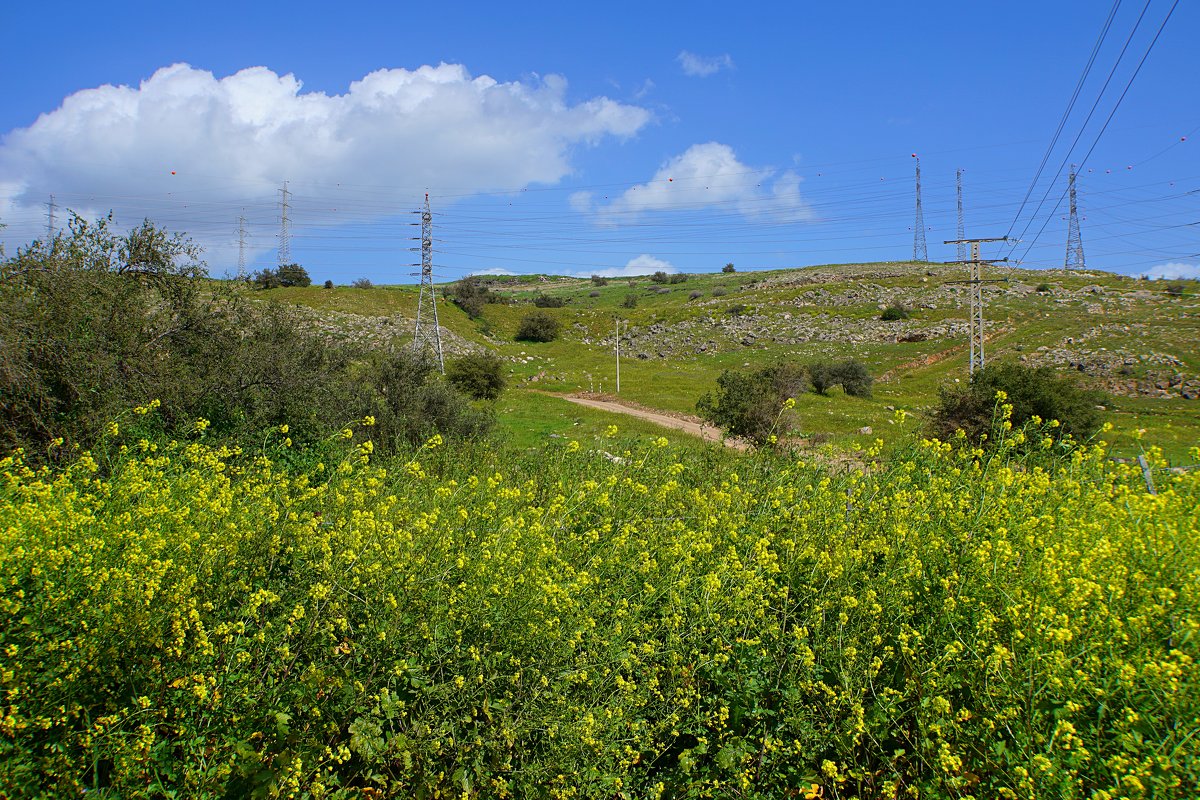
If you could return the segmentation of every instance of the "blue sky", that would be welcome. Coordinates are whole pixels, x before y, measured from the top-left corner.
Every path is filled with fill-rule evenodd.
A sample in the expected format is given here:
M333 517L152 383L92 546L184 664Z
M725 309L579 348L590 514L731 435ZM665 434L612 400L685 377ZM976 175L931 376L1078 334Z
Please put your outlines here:
M1019 210L1113 3L1001 3L687 3L359 4L338 10L327 4L7 4L0 23L12 35L0 53L5 102L0 107L0 232L8 251L46 232L46 201L90 215L112 211L120 224L148 218L199 240L215 275L237 269L239 217L245 217L250 269L276 263L280 184L290 182L291 255L318 280L411 281L415 211L428 190L435 219L435 270L446 281L477 271L574 274L715 270L731 260L744 270L912 257L914 152L920 156L930 260L954 259L956 170L962 169L967 236L1021 236L1021 243L988 250L1035 267L1061 267L1065 250L1065 164L1090 154L1079 178L1083 243L1088 266L1132 274L1191 275L1200 271L1200 91L1193 43L1200 28L1200 7L1180 2L1102 136L1096 138L1174 1L1122 1L1032 198Z

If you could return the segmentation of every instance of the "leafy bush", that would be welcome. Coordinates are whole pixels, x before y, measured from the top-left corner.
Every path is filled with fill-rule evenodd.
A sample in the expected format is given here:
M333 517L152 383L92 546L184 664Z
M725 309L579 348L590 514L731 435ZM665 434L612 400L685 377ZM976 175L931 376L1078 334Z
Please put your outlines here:
M539 308L559 308L566 306L566 300L560 297L551 296L540 292L533 300L533 305Z
M880 319L883 321L898 321L908 319L910 315L908 310L903 305L894 304L887 307L882 313Z
M824 395L833 386L841 385L845 394L858 397L870 397L873 380L864 364L853 359L837 362L820 361L808 365L806 369L814 392Z
M668 282L669 278L668 274L662 270L654 272L650 277L650 280L655 283L662 284Z
M725 265L722 269L722 273L736 273L736 268L732 262Z
M364 277L355 280L351 283L353 288L362 289L369 289L373 287L373 285L370 279Z
M1052 293L1052 288L1050 284L1043 282L1036 287L1035 291L1039 293Z
M752 371L724 370L717 380L717 390L702 396L697 404L697 410L703 418L713 423L730 435L741 437L760 445L768 443L771 436L786 431L785 409L795 397L807 390L807 377L804 369L790 364L775 364Z
M689 279L689 275L685 273L674 273L669 276L669 283L673 285L676 284L680 284L685 282Z
M1180 297L1184 295L1186 287L1181 283L1176 283L1166 286L1166 292L1167 294L1174 297Z
M588 293L588 298L595 298L601 296L601 292L597 290L593 290Z
M698 299L703 296L702 291L694 290L689 293L689 300L694 300Z
M348 417L367 413L374 400L363 351L319 339L295 312L275 304L246 303L226 284L205 281L197 247L148 223L122 237L112 232L107 219L92 223L75 217L70 232L50 244L34 243L0 266L0 446L44 453L55 440L64 441L57 453L70 453L73 446L87 447L102 439L109 423L131 407L159 400L161 424L175 435L192 430L200 417L209 435L235 436L287 422L317 438L339 429Z
M714 297L721 297L727 295L727 290L723 287L716 287L712 289L711 295Z
M591 275L591 282L596 286L603 286L607 285L609 281L607 277L602 276L598 275Z
M1102 420L1096 406L1105 399L1101 393L1083 388L1070 373L1061 373L1049 367L1034 368L1015 363L992 364L975 372L969 384L943 388L930 425L934 435L946 439L961 429L971 442L978 442L986 435L994 441L993 428L998 407L997 392L1002 391L1008 396L1004 402L1012 405L1011 424L1019 428L1036 416L1045 421L1057 420L1061 425L1054 429L1056 438L1069 434L1078 440L1089 439L1099 428Z
M373 439L387 450L404 450L421 445L437 433L452 439L475 440L485 437L492 427L493 418L490 412L473 408L452 384L442 379L434 362L427 355L409 350L401 350L387 355L376 355L370 363L365 376L372 390L370 408L365 412L376 420Z
M627 294L622 303L623 308L631 309L636 307L638 302L638 296L635 294Z
M725 309L725 313L730 316L741 316L746 314L749 310L745 304L737 303L729 306Z
M334 289L334 284L331 279L326 279L323 284L323 289Z
M311 285L311 278L303 267L297 264L280 265L277 269L266 268L253 275L252 282L258 289L266 289L286 287L306 287Z
M447 380L457 389L467 395L479 399L493 400L497 398L506 386L503 363L499 357L492 352L468 354L450 363L446 373Z
M446 290L446 297L473 319L479 319L486 304L500 304L506 302L503 296L491 291L489 287L483 280L476 276L469 276L449 286Z
M561 325L558 319L544 311L535 311L526 315L521 319L515 339L519 341L544 342L550 342L558 337Z

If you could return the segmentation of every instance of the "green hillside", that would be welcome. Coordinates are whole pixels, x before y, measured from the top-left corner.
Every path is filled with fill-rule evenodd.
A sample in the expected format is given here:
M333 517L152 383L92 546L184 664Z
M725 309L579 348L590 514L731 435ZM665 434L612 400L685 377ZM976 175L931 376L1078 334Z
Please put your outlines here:
M803 436L844 446L883 436L896 408L922 415L935 403L939 386L967 378L967 290L962 267L915 263L838 265L748 273L695 274L674 283L656 283L647 277L609 279L604 286L587 279L550 276L510 276L482 278L505 302L486 305L479 319L472 319L441 295L437 307L448 357L479 347L497 351L509 364L510 388L497 403L501 424L519 444L613 423L640 428L648 424L576 406L547 395L593 392L615 395L614 326L621 319L621 400L671 412L694 415L696 401L725 369L758 366L779 359L855 358L866 364L876 380L872 399L846 397L838 390L796 398ZM1147 282L1103 272L1036 271L993 267L983 277L1002 281L985 285L988 361L1013 360L1078 372L1085 383L1110 393L1106 408L1117 452L1131 451L1138 428L1178 463L1191 462L1187 450L1200 440L1200 303L1196 283ZM329 337L399 344L411 339L418 298L416 286L324 289L316 286L262 291L254 296L303 307ZM565 307L544 309L562 322L562 336L549 344L513 341L519 323L539 294L563 299ZM879 315L890 304L908 308L910 319L885 323Z

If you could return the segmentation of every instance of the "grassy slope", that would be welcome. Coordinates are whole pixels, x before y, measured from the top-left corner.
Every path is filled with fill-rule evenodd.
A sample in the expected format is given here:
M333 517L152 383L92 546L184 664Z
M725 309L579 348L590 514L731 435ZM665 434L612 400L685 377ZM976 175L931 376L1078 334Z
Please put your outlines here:
M502 426L515 442L532 444L554 434L574 437L581 429L587 437L613 422L627 431L679 440L684 436L629 419L577 407L537 392L615 391L612 339L613 319L619 316L633 333L643 333L656 322L666 329L706 317L727 318L730 308L741 304L752 318L782 322L782 314L828 326L832 315L849 324L878 318L880 300L938 295L938 308L918 310L912 321L895 324L898 331L965 320L965 308L951 304L942 283L962 277L955 268L907 264L831 266L769 272L694 275L660 295L649 279L613 279L600 288L585 279L530 276L507 279L493 289L515 302L486 306L482 320L472 320L448 302L438 303L441 324L470 341L494 349L510 361L512 387L497 405ZM713 387L721 371L776 359L859 358L878 376L891 373L877 385L872 400L847 399L838 392L796 398L802 430L832 435L839 444L864 441L885 432L894 407L921 413L934 403L939 385L966 377L965 341L954 335L922 342L893 343L878 336L861 345L835 340L786 345L763 338L749 347L726 341L714 351L699 354L689 347L639 361L636 350L654 350L644 343L621 360L621 397L656 408L691 413L699 396ZM988 345L988 360L1014 358L1043 346L1054 348L1095 328L1088 347L1162 352L1178 358L1187 377L1200 374L1200 323L1194 285L1183 298L1167 297L1164 284L1149 284L1102 272L1066 276L1061 273L1005 270L994 273L1011 281L1003 287L1048 283L1053 291L1019 296L990 291L986 315L996 326ZM1132 433L1140 427L1178 463L1191 462L1187 450L1200 442L1200 400L1115 397L1109 406L1118 451L1134 452ZM326 290L312 287L270 291L271 298L327 311L415 317L417 302L416 287ZM531 309L529 302L538 292L564 298L568 306L548 311L564 321L564 334L558 341L542 344L512 341L521 317ZM857 292L859 301L837 306L788 305L802 293L821 290L834 295ZM912 363L939 354L949 356L926 366ZM1103 286L1104 295L1079 294L1087 286ZM622 306L630 294L638 299L633 309ZM865 425L875 430L869 437L856 432Z

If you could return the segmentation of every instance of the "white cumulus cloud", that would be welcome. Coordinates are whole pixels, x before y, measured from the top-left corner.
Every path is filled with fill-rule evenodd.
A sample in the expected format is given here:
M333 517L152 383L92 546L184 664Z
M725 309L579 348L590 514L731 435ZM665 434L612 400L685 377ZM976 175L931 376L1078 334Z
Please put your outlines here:
M668 261L646 254L641 254L629 260L624 267L614 267L599 269L576 273L580 277L587 277L593 275L618 278L649 275L660 271L668 274L678 272L677 268Z
M730 146L716 142L695 145L662 165L648 182L631 187L610 203L595 208L599 221L605 224L617 224L641 213L652 211L697 211L709 209L733 210L747 217L783 222L801 222L813 219L812 209L800 194L800 176L790 171L779 173L771 168L753 168L741 162ZM577 210L585 209L585 203L572 203Z
M1154 267L1141 274L1141 277L1166 280L1191 279L1200 279L1200 264L1196 264L1181 262L1169 262Z
M463 65L443 64L412 69L380 69L352 83L344 94L305 92L299 78L255 66L224 77L182 63L163 68L137 86L103 86L74 93L27 128L13 130L0 139L0 210L9 222L16 211L39 216L51 192L61 206L90 211L115 210L118 221L135 222L147 214L148 200L169 197L178 203L191 202L191 212L178 211L171 216L193 221L200 212L230 227L243 205L271 203L282 180L291 180L301 214L304 194L356 188L357 198L336 211L377 218L412 208L426 187L459 196L488 191L515 191L531 184L555 184L571 171L571 148L634 135L652 119L648 110L599 96L572 104L566 98L566 80L554 75L521 82L501 82L487 76L472 76Z
M723 69L732 69L734 65L731 57L727 54L709 57L699 55L686 50L678 53L677 60L686 75L696 77L708 77Z

